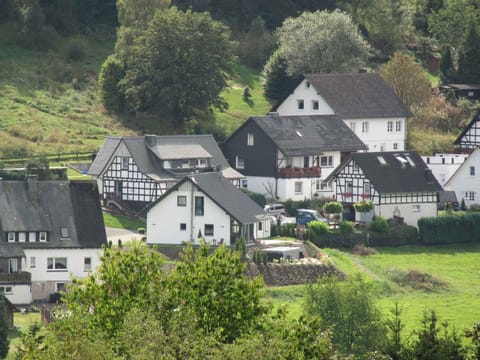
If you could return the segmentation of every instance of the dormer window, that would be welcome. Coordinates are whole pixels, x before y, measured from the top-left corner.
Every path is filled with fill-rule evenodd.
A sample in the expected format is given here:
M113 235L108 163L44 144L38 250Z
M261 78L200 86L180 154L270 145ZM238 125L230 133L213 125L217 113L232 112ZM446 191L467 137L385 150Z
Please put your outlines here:
M385 159L384 160L383 156L377 156L377 158L380 164L382 165L386 165L387 163Z
M26 240L26 232L19 232L18 235L18 241L21 242L25 242Z
M69 239L69 234L68 227L61 227L60 230L60 236L62 240L66 240Z
M8 242L15 242L15 232L8 232L7 238L8 240Z
M42 242L46 242L47 240L47 232L40 232L39 235L39 241Z
M29 232L28 235L28 241L31 242L35 242L36 240L36 234L37 236L36 232Z
M207 160L205 159L197 159L196 162L196 167L200 168L204 168L207 167Z

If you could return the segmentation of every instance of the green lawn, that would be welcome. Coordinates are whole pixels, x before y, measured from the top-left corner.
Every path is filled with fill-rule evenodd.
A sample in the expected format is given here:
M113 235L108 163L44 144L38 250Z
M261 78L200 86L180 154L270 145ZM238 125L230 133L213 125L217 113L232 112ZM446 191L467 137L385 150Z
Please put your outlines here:
M371 278L378 286L378 304L386 316L393 307L397 301L402 308L402 319L406 325L404 335L408 335L419 326L419 322L425 310L435 309L441 321L447 321L461 332L466 328L470 328L474 322L480 321L480 244L461 245L435 246L428 247L412 246L389 248L378 248L376 254L366 257L351 254L350 252L331 249L323 249L333 260L342 271L349 275L360 272ZM300 315L302 310L303 292L303 286L294 286L281 288L272 288L267 291L267 297L275 306L286 305L290 315L295 317ZM410 287L403 287L392 281L391 274L415 270L432 275L436 280L443 282L444 286L427 290L416 290Z
M106 227L118 228L122 228L131 230L136 231L140 228L145 228L146 225L145 222L137 218L133 218L121 215L113 214L104 212L103 214L104 222Z

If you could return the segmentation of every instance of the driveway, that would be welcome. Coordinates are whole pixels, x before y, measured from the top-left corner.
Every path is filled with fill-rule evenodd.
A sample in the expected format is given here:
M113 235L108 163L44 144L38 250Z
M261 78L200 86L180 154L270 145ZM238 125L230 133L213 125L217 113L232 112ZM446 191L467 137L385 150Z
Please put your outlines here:
M106 227L107 240L112 242L112 244L117 244L119 239L123 242L122 243L128 242L134 240L140 240L145 236L144 234L140 234L137 232L125 229L119 228L114 228Z

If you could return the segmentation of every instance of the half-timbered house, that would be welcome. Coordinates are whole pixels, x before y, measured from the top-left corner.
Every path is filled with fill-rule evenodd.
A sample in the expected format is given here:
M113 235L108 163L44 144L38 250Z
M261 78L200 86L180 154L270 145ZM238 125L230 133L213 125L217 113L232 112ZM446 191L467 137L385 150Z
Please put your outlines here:
M227 139L222 145L225 155L231 166L247 177L246 187L250 190L283 201L288 199L297 200L309 199L313 197L331 197L334 193L324 180L329 174L351 151L366 150L366 146L361 141L341 119L334 115L312 116L278 116L278 114L271 114L267 116L250 118Z
M471 153L476 147L480 146L480 110L476 114L467 125L454 142L457 147L459 152L466 153Z
M98 190L95 182L41 181L36 180L22 181L10 181L2 180L0 184L0 290L14 305L29 304L33 301L46 301L53 294L63 289L72 277L85 277L97 268L100 262L101 247L107 243Z
M111 201L120 207L127 207L138 210L155 200L186 174L204 172L218 171L238 187L243 176L235 170L231 169L212 135L184 135L166 136L147 135L138 137L107 137L88 172L97 180L102 197L107 202Z
M270 236L270 217L250 198L219 173L205 173L186 176L141 212L147 213L147 244L181 244L187 242L197 243L202 239L213 245L225 244L233 245L236 239L242 237L248 242L253 240Z
M480 204L480 147L476 147L475 149L450 178L445 185L446 190L454 191L457 199L460 203L463 200L467 207L474 205Z
M328 180L336 182L336 199L350 209L354 203L364 200L371 200L374 205L374 214L385 218L400 217L409 225L417 226L418 218L437 215L438 196L442 188L416 151L403 152L353 153L330 175Z
M285 98L280 100L271 110L282 115L294 116L299 115L336 115L341 118L372 152L385 151L404 151L407 132L407 120L412 114L408 108L394 92L392 88L377 74L364 72L359 73L329 74L309 74L303 75L295 87Z

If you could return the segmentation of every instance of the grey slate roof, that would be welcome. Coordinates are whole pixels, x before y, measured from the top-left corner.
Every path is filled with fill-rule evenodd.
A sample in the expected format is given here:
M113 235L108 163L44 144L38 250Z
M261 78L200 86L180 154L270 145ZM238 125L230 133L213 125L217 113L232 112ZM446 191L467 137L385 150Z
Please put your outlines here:
M408 108L394 92L392 88L377 74L373 73L343 73L341 74L307 74L303 76L305 77L319 94L335 112L339 116L343 119L370 118L405 117L409 117L413 115ZM271 110L274 111L281 104L279 103Z
M360 167L376 189L382 194L387 193L426 192L435 192L444 190L435 178L427 166L416 151L405 151L403 152L382 152L354 153L328 177L330 178L334 176L352 159ZM387 164L381 164L378 157L382 157ZM409 157L414 165L413 167L408 161ZM398 157L404 158L399 162Z
M48 231L48 242L18 243L23 248L99 248L106 243L106 237L97 186L95 182L82 181L77 182L59 181L0 181L0 239L5 237L8 231ZM69 240L60 240L60 227L68 227Z
M186 146L193 146L188 149L192 150L194 146L198 149L203 148L198 157L203 159L208 153L211 157L210 163L213 167L217 166L222 170L226 170L230 167L219 147L212 135L175 135L167 136L145 135L146 136L128 137L107 137L96 157L88 172L90 175L99 176L105 169L109 163L113 154L121 142L124 142L127 148L134 159L141 172L156 180L175 180L175 175L168 171L162 169L158 151L158 147L171 147L173 152L175 147L180 151ZM243 177L239 172L237 177Z
M347 151L368 150L366 146L339 117L332 115L302 116L283 116L272 115L268 116L258 117L251 118L278 147L287 156L317 155L324 151Z
M256 218L267 214L261 208L243 192L237 188L226 178L215 172L216 173L204 173L186 176L154 202L141 212L147 211L161 201L185 182L189 181L197 185L197 187L230 215L242 224L248 224L259 220Z

